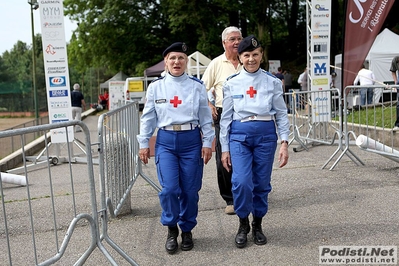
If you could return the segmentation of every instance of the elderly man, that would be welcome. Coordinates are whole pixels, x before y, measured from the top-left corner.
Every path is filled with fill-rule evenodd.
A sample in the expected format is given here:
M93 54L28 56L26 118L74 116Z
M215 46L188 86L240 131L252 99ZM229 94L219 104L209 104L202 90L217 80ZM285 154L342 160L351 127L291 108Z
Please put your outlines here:
M220 194L226 203L225 214L235 214L234 209L233 202L231 178L231 172L228 172L223 166L221 162L221 146L219 141L220 125L220 117L222 112L223 90L223 85L227 78L232 75L239 72L242 68L242 67L238 59L238 46L242 39L241 31L237 27L231 26L224 29L222 33L222 44L224 49L224 53L213 59L207 68L202 78L207 90L207 91L214 90L215 105L210 103L209 105L211 109L214 122L216 139L216 155L217 175Z

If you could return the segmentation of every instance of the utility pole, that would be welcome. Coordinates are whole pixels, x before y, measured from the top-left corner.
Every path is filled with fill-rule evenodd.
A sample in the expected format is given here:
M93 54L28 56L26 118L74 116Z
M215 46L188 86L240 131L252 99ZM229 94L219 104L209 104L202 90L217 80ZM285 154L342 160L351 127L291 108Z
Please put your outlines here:
M37 10L39 7L37 0L28 0L28 4L30 4L31 8L31 21L32 41L32 78L34 94L34 100L35 118L35 122L37 126L38 124L39 115L38 106L37 88L36 83L36 49L35 44L34 23L34 19L33 10Z

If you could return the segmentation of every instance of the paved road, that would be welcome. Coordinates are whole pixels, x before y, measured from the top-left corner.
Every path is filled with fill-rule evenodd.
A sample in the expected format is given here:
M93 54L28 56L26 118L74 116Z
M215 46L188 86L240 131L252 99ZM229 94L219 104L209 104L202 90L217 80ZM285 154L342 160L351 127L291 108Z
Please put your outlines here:
M198 225L193 231L194 247L191 251L179 251L172 256L165 252L164 247L167 231L159 222L160 208L157 193L142 177L134 184L131 195L132 213L109 221L107 234L130 256L140 265L301 265L318 265L319 255L319 246L368 245L398 245L399 241L398 223L399 219L399 164L381 156L361 150L354 145L350 148L366 165L358 167L346 154L332 171L320 168L336 150L338 146L314 146L307 151L293 152L292 148L296 147L294 142L290 147L290 155L289 164L280 170L275 163L272 180L273 189L269 199L270 206L269 212L264 219L263 228L269 242L263 246L256 246L251 239L245 249L237 249L234 244L234 238L238 228L238 217L224 214L224 202L218 194L214 156L205 168L199 206ZM81 254L87 245L83 238L86 227L82 226L73 234L74 244L67 248L69 254ZM97 248L84 265L109 265ZM97 116L93 115L84 120L91 130L92 142L96 142ZM147 175L156 180L154 159L143 169ZM107 245L108 248L120 265L129 265ZM64 261L62 265L71 263Z

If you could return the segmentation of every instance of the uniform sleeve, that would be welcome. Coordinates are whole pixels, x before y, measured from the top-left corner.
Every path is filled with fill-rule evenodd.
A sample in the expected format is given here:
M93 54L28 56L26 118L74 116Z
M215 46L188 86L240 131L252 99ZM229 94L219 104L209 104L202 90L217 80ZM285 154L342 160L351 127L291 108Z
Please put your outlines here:
M201 85L200 92L199 116L199 121L203 137L203 147L207 147L211 148L215 135L215 133L212 126L212 120L213 122L211 111L208 105L208 100L206 91L204 85Z
M289 127L290 129L290 123L288 117L286 104L284 100L282 86L281 80L275 79L274 84L274 94L272 104L273 102L273 107L272 107L276 112L275 116L277 128L278 133L282 141L283 140L288 140L290 132Z
M220 140L222 151L223 152L229 151L229 135L231 124L233 120L233 116L234 112L233 107L233 100L231 96L231 92L229 88L227 83L225 82L223 86L223 92L224 94L222 107L223 105L223 110L221 115L220 124L220 134L219 138Z
M146 97L146 101L141 118L140 130L140 134L136 136L139 143L139 148L149 148L149 140L153 134L155 130L157 122L157 118L156 113L154 102L154 89L152 85L151 83L148 88Z

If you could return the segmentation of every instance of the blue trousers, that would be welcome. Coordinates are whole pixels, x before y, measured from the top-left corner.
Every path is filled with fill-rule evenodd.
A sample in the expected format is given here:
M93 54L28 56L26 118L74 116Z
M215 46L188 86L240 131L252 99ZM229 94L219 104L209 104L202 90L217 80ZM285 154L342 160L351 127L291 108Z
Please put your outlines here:
M363 88L361 89L360 90L360 105L362 105L362 106L367 104L368 105L372 104L373 102L374 89L372 88Z
M178 224L183 232L191 231L195 227L197 222L199 194L202 184L203 171L204 163L201 157L202 141L200 130L201 129L197 128L193 130L183 131L174 131L158 130L155 147L155 160L157 171L158 179L162 189L159 193L160 204L162 208L161 223L165 226L174 226Z
M255 121L245 122L233 121L230 132L230 153L233 171L232 178L232 188L235 212L241 218L248 217L251 212L256 217L264 217L268 210L268 195L271 190L271 177L275 153L277 146L277 138L276 129L274 121Z

